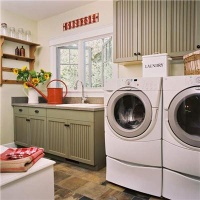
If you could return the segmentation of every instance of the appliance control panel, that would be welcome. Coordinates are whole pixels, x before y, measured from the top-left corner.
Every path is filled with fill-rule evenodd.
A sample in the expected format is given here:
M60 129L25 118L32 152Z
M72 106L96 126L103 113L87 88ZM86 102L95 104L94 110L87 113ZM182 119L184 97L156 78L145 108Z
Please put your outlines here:
M161 78L143 77L144 78L140 77L142 78L129 78L119 79L120 83L119 81L119 87L127 87L128 90L128 87L132 87L140 90L160 90L161 88Z
M200 85L200 76L187 76L189 77L185 77L186 84L189 84L189 86Z

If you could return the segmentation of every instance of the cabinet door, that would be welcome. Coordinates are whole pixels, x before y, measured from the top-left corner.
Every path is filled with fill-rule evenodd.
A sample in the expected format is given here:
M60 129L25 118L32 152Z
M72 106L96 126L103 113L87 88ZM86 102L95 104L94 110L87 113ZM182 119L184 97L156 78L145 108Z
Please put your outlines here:
M31 146L35 146L40 147L45 149L46 152L46 117L40 117L30 116L29 119L30 119L29 123L30 127L30 144Z
M83 163L94 165L94 127L93 123L80 121L69 120L70 134L70 145L69 158Z
M14 115L14 140L17 145L25 146L28 147L29 145L29 133L28 135L29 129L29 125L27 121L28 120L28 116L26 115Z
M142 55L149 55L155 53L166 53L167 50L166 45L166 1L160 0L154 0L148 1L144 0L140 0L139 2L138 0L138 50L137 52L138 56L138 60L142 60Z
M167 1L167 52L168 52L170 56L182 56L197 49L197 45L200 45L200 2L196 0L197 1L193 1L185 0L181 1L175 0L177 1Z
M137 21L137 1L123 0L115 0L113 5L114 9L113 28L114 26L113 39L113 62L126 62L130 61L137 60L137 56L133 55L136 54L138 50L137 49L137 40L138 36Z
M68 158L69 146L69 126L66 120L57 119L51 118L47 118L47 152L55 155L63 157Z

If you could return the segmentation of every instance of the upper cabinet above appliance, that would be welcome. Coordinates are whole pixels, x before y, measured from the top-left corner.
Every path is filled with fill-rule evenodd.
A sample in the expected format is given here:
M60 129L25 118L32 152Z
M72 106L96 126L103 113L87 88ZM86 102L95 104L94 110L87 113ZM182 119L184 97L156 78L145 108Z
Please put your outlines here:
M182 56L197 49L200 44L200 12L196 12L200 9L200 2L196 0L192 1L186 0L180 1L176 0L172 1L162 0L153 0L149 1L141 0L114 0L114 16L113 20L114 25L113 38L113 61L117 63L123 63L141 60L143 55L149 55L155 53L168 53L170 56L175 57Z
M115 0L114 3L114 19L113 48L114 46L113 54L113 58L114 62L129 62L143 59L142 58L141 55L147 55L158 52L162 53L166 53L166 1L151 0L153 1L145 1L137 0L139 1L129 0Z
M200 49L200 2L197 0L191 1L187 0L181 1L178 0L174 1L167 1L167 52L170 56L174 57L181 56L185 55L198 49Z

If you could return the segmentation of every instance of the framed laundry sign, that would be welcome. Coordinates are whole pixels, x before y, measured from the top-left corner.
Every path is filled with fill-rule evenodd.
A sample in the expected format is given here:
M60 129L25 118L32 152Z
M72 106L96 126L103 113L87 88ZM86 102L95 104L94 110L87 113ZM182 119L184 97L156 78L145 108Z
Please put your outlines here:
M87 25L92 24L98 22L99 22L99 13L97 13L84 17L77 19L67 22L63 23L63 31L71 30L72 29Z

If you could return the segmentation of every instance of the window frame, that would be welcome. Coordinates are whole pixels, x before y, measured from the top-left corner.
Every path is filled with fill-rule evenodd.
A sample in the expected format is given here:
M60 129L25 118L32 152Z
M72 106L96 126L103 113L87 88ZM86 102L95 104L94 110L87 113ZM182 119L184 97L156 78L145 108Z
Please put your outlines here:
M58 59L57 51L56 49L65 45L68 45L74 42L77 42L79 47L79 45L83 45L84 42L89 40L112 36L113 38L113 26L104 26L104 27L91 30L92 31L86 31L80 34L70 34L67 36L60 37L52 40L49 42L50 50L50 58L51 58L50 62L50 66L52 73L53 74L52 79L56 78L57 70L56 64L56 60ZM93 97L102 97L104 96L103 92L103 88L85 88L85 92L88 97L92 96ZM78 64L79 65L78 78L80 80L84 80L84 75L83 71L84 69L83 64L84 60L83 56L81 56L81 60L80 58ZM78 96L81 91L80 87L78 87L78 91L70 88L68 91L68 96ZM117 78L118 72L118 65L113 63L113 78ZM84 55L83 54L83 52L80 52L84 49L83 48L79 48L79 55Z

